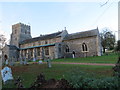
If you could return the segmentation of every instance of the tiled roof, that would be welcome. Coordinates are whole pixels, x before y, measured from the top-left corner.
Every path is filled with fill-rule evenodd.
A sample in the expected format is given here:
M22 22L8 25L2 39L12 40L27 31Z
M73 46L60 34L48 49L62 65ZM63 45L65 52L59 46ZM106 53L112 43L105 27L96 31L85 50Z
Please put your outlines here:
M20 49L18 48L14 45L6 45L11 49Z
M59 32L54 33L41 36L29 39L25 40L19 43L22 44L34 42L40 40L52 39L53 38L61 36L60 35L63 31Z
M20 48L21 50L34 48L43 47L51 46L55 46L55 44L46 44L44 45L34 46L22 48Z
M66 37L62 40L70 40L80 38L88 37L93 36L97 36L99 33L98 29L94 29L92 30L81 32L75 33L66 35Z

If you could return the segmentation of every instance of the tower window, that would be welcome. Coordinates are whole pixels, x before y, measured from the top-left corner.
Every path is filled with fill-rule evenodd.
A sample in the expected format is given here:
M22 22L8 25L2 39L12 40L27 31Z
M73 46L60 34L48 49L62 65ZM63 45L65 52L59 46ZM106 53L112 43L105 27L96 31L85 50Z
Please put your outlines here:
M25 34L27 34L27 30L25 30Z
M17 30L15 30L15 34L17 34Z
M17 40L17 38L14 39Z

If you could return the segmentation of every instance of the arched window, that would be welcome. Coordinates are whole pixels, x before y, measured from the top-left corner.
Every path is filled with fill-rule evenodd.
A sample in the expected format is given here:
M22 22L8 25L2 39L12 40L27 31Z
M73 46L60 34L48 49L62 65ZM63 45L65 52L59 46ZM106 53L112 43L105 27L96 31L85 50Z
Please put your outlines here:
M65 50L67 52L69 52L69 46L67 44Z
M6 55L4 56L5 60L8 59L8 56Z
M82 45L82 50L84 51L88 51L87 46L84 42Z

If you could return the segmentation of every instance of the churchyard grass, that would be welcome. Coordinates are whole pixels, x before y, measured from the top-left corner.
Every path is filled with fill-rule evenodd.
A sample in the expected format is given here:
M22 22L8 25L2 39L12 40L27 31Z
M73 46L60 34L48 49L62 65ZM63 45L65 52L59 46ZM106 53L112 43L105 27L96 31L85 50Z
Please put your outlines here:
M66 78L66 74L67 75L75 70L84 71L82 72L92 73L94 74L93 77L100 78L105 77L112 76L113 70L112 72L112 67L114 66L99 66L83 65L76 65L60 64L52 64L52 68L48 68L46 64L31 64L29 65L19 65L11 67L12 69L12 73L14 78L17 78L15 77L20 76L22 79L23 84L26 88L30 87L30 86L35 80L37 76L40 72L43 72L45 75L46 79L50 79L53 78L57 79ZM12 83L10 87L10 85L3 85L3 88L11 88L13 87L14 89L14 85Z
M57 59L52 60L52 62L62 62L71 63L69 62L74 63L72 62L77 63L102 63L115 64L117 62L118 58L118 54L115 54L113 53L111 54L100 56L89 57L83 58L73 58L75 59L71 58Z

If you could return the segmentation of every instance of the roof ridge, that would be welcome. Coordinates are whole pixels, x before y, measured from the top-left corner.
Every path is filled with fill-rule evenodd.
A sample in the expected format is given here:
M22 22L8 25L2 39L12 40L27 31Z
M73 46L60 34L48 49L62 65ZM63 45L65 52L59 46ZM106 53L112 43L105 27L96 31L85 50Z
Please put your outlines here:
M90 30L82 31L69 34L70 35L77 34L85 32L96 31L98 29L92 29Z
M58 35L59 35L64 31L59 31L54 33L53 33L40 36L28 39L24 40L25 41L20 42L20 44L25 43L28 41L29 43L31 39L32 40L34 41L35 40L36 41L40 39L43 40L46 38L48 39L48 37L51 38L58 37ZM32 42L32 41L31 40L31 42Z
M77 38L81 38L86 37L98 35L98 29L91 29L93 30L84 31L70 34L69 34L62 40L68 40Z

